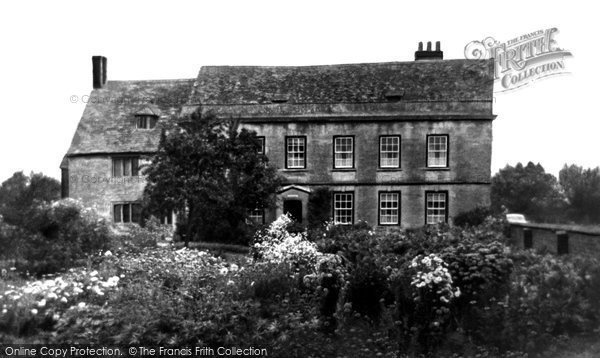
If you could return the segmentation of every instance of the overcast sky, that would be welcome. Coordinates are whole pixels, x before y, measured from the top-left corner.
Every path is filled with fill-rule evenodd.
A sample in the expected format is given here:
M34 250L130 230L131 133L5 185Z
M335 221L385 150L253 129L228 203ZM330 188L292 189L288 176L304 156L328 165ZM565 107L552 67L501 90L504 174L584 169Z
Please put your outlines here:
M531 161L540 163L550 172L556 175L564 163L574 163L588 167L600 166L598 151L598 122L600 49L598 35L597 13L591 3L539 1L466 2L450 1L428 2L374 1L163 1L4 1L0 3L0 96L2 107L0 122L0 182L18 170L41 172L60 179L59 164L71 141L85 104L69 102L72 95L83 96L91 92L91 55L105 55L108 59L108 79L119 80L194 78L202 65L304 65L396 61L412 61L418 41L441 41L445 59L464 58L464 47L469 42L491 36L502 42L540 29L555 27L560 31L555 37L559 47L572 51L573 57L565 60L567 75L551 77L534 83L525 88L496 95L494 130L492 173L508 164Z

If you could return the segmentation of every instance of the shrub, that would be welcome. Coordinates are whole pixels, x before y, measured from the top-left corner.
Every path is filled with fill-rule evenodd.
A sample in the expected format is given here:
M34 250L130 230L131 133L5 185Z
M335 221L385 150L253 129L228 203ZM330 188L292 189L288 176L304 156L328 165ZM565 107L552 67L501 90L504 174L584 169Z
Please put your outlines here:
M253 298L264 302L284 299L286 297L295 294L300 288L298 275L294 271L292 267L286 262L273 263L267 262L259 262L252 265L240 273L240 294L247 298Z
M309 230L321 228L331 218L331 193L329 189L325 187L319 187L310 193L308 200L308 214L307 218Z
M28 243L25 239L29 234L25 229L8 224L0 220L0 260L8 260L15 261L21 259L28 247Z
M387 275L375 262L372 257L364 258L364 259L352 268L348 276L347 301L351 303L352 309L357 312L374 320L378 320L381 313L382 301L388 292Z
M77 201L70 199L66 199L40 206L35 211L30 224L31 230L25 234L23 239L27 241L27 248L23 254L24 261L19 261L16 268L23 272L28 272L37 275L54 273L84 262L87 256L109 248L111 237L108 225L93 210L85 208Z
M293 234L287 231L287 227L292 221L288 215L282 215L267 228L256 233L253 241L252 250L255 259L270 262L277 263L286 262L290 263L299 270L312 270L315 266L319 253L315 244L307 240L305 233L301 233Z
M484 207L480 206L465 212L460 213L454 217L453 223L457 226L464 227L472 226L477 226L483 223L486 218L491 215L491 211L489 207Z
M580 259L559 258L549 255L543 256L529 252L520 252L515 258L518 262L506 306L506 324L504 328L504 344L528 351L538 351L557 338L595 330L600 325L600 313L597 303L591 299L598 294L598 288L593 286L599 279L600 267L598 261L593 259Z
M404 316L400 317L404 327L409 329L403 333L407 337L403 338L404 342L409 336L414 338L423 352L435 351L443 342L451 322L451 305L453 300L461 295L461 291L454 284L446 263L437 255L431 254L426 256L422 255L416 256L411 262L409 270L405 271L399 270L394 270L390 279L394 281L400 281L410 273L411 277L410 287L412 294L412 303L401 302L407 298L399 295L401 305L406 304L413 309L403 311Z
M113 243L112 248L117 251L123 250L128 251L136 251L138 252L142 249L148 247L156 247L158 242L171 241L174 233L171 225L161 224L159 220L156 217L152 216L145 221L143 226L135 224L128 225L125 229L118 234Z

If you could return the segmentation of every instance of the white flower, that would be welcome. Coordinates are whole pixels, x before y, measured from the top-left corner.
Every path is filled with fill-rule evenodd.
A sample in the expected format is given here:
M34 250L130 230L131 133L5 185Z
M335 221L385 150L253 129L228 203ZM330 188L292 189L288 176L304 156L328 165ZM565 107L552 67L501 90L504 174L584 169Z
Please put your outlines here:
M231 266L230 264L230 269L233 273L234 272L238 271L238 266L236 264L232 264Z
M89 276L90 274L90 276L94 276L98 275L98 271L94 270L95 271L90 272Z
M2 311L2 314L6 314L7 313L7 309L5 307Z
M224 267L220 269L219 272L222 275L226 275L228 273L228 269Z
M460 289L458 286L454 294L455 296L456 297L460 297L461 293Z
M231 280L228 280L227 285L229 286L235 284L235 282Z
M78 308L82 309L86 307L86 303L85 302L81 302L78 304Z
M68 301L66 297L62 297L60 300L61 302L65 303L69 302Z
M47 296L48 299L56 299L58 297L56 293L52 292L50 292Z
M32 308L30 312L34 315L36 315L38 312L38 310L34 308L33 310Z
M112 252L109 250L105 252L104 255L105 257L109 257L112 256Z
M43 299L38 302L38 307L44 307L46 304L46 299Z

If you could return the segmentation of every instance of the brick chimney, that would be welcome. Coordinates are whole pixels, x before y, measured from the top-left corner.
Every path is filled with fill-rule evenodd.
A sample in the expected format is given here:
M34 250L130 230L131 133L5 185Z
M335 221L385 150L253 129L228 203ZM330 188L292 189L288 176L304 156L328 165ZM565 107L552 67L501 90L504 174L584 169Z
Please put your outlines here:
M427 44L427 49L423 51L423 42L419 42L418 49L415 53L415 61L426 60L443 60L443 52L441 49L440 41L436 41L436 48L434 52L432 49L432 44L430 40Z
M102 88L106 85L107 79L107 58L103 56L92 56L93 72L93 88L98 89Z

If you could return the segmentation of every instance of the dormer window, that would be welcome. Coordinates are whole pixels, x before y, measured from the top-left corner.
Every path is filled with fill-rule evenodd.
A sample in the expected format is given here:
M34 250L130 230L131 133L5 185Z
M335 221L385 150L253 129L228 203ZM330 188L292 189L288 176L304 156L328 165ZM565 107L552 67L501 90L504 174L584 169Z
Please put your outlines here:
M151 129L155 128L158 118L157 116L153 115L136 115L136 128L139 129Z

